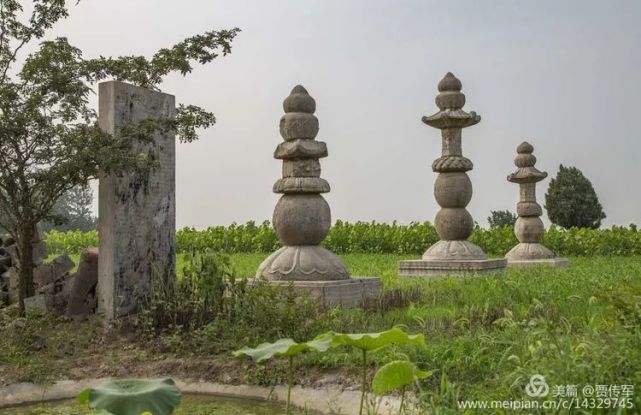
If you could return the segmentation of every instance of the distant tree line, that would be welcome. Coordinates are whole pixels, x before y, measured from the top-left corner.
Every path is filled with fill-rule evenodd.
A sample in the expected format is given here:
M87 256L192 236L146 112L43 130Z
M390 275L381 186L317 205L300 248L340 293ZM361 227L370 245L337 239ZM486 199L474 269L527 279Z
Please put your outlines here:
M62 232L69 231L88 231L96 229L97 225L97 217L93 216L92 207L94 199L94 194L90 187L78 186L65 193L56 203L46 221L41 222L42 231L47 232L53 230Z

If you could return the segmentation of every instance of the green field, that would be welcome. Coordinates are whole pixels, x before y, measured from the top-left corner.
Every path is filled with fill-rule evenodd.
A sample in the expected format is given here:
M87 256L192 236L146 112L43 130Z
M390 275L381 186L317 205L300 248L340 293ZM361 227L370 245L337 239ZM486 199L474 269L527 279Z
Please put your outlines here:
M294 315L297 309L289 309L280 322L279 317L258 315L250 323L237 327L212 324L192 333L162 333L170 347L162 351L138 339L128 346L136 351L138 360L157 359L172 356L188 356L194 359L204 358L230 362L229 352L239 347L284 337L306 340L310 336L330 329L343 332L380 331L399 324L412 333L425 333L427 344L424 348L390 348L371 356L373 367L394 359L407 357L426 370L435 370L433 376L422 383L422 403L441 412L456 411L456 402L460 400L508 400L525 398L523 389L532 374L543 374L550 385L578 385L580 391L584 385L641 385L641 257L593 257L571 258L572 266L566 269L540 268L521 270L510 269L505 276L400 280L396 273L396 262L408 256L360 254L340 256L355 276L381 276L387 294L375 305L362 309L341 310L334 309L307 316ZM94 340L89 333L75 343L76 347L53 363L48 350L19 349L22 340L8 332L8 325L0 335L0 360L8 370L6 376L19 371L18 380L37 380L38 376L59 377L76 364L73 359L86 353L86 344ZM309 374L339 370L348 379L355 379L359 355L347 350L338 349L326 354L308 354L300 363L297 379L303 379ZM278 364L268 371L244 365L237 369L242 382L268 384L283 381ZM230 257L237 276L252 276L265 254L237 254ZM57 333L73 332L78 337L78 323L59 322ZM641 408L641 391L635 395L636 408ZM113 359L118 359L118 351L109 350L107 354ZM34 330L41 324L50 324L33 318ZM80 327L90 332L91 320ZM184 261L179 257L179 269Z

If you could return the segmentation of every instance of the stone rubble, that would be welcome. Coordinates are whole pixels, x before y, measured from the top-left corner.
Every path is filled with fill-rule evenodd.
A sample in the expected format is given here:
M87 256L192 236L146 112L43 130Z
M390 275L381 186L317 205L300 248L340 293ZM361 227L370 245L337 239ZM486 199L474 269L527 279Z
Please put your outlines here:
M34 241L34 249L38 252L34 256L35 266L33 276L35 295L25 299L25 308L78 318L83 318L95 312L96 306L96 297L95 292L98 276L98 248L89 248L82 253L79 267L77 272L70 274L75 265L68 255L59 256L49 263L44 263L46 256L46 247L41 234L39 230ZM9 235L1 235L0 240L1 244L0 249L0 303L11 304L18 302L18 284L17 249L14 239Z

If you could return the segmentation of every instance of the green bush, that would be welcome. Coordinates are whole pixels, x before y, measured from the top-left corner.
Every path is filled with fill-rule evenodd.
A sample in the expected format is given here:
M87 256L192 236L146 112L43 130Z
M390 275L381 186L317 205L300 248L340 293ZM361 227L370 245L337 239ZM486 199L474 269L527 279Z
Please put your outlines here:
M591 183L577 167L565 167L561 164L556 177L551 179L548 190L545 196L545 206L549 218L552 223L567 229L574 227L598 229L606 216L599 201L598 197Z
M370 222L347 223L339 220L331 228L328 236L323 242L323 246L338 254L362 253L408 255L420 255L439 238L433 225L428 222L419 223L415 222L405 225ZM244 224L236 224L212 227L202 230L187 228L177 231L177 253L202 252L206 250L230 254L243 253L271 253L281 246L270 223L266 221L258 225L251 221ZM613 255L618 256L641 255L641 233L634 224L628 227L614 226L608 229L571 228L567 229L551 226L544 234L544 244L561 256L574 256ZM512 226L481 228L477 226L469 239L481 247L488 255L501 256L507 252L517 243ZM51 254L78 254L83 248L98 245L98 236L96 231L84 232L60 232L52 231L46 235L47 248Z

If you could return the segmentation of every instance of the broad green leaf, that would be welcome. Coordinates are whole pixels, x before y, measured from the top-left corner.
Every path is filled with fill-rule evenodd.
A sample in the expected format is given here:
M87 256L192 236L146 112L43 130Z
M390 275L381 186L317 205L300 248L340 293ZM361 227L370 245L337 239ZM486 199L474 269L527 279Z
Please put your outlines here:
M244 347L232 353L235 357L239 357L245 355L250 357L258 363L275 357L286 357L295 356L306 351L315 351L324 352L329 348L332 342L332 338L319 338L306 343L298 343L289 338L285 339L280 339L273 343L263 343L254 348Z
M324 352L328 350L332 346L333 340L330 336L326 337L318 337L310 341L306 342L306 343L310 350L318 352Z
M386 364L377 371L372 382L372 390L378 395L382 395L389 392L412 384L417 379L424 379L433 373L419 370L412 362L402 360L398 360Z
M84 389L77 397L77 401L82 404L88 404L91 392L91 390L89 389Z
M107 413L122 415L139 415L145 412L150 412L154 415L170 415L180 402L181 393L171 378L155 380L124 380L109 382L89 390L89 405L96 410L103 410ZM87 392L82 392L78 399L85 398Z
M424 334L409 335L400 328L396 327L386 331L375 333L357 333L349 334L329 332L320 336L315 340L320 340L328 337L332 338L332 342L331 347L337 347L343 345L347 345L360 350L364 350L368 352L375 352L391 344L420 345L425 345Z

